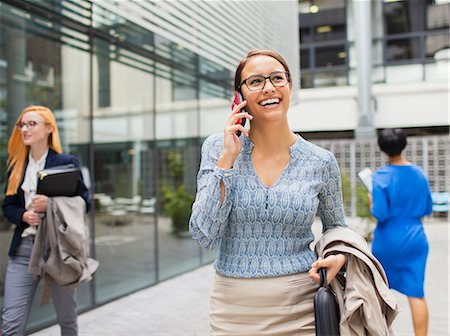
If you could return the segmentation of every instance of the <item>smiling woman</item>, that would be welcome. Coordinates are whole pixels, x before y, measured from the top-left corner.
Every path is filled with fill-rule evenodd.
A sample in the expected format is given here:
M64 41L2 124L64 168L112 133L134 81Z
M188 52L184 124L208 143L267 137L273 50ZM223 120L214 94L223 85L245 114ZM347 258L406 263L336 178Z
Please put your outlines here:
M44 195L37 194L37 173L45 168L71 164L75 166L79 166L78 160L73 156L62 153L58 129L53 112L49 108L42 106L29 106L21 112L17 120L16 127L12 132L8 146L8 174L6 192L3 207L5 217L14 224L15 228L9 251L9 260L6 272L2 317L2 323L0 334L9 335L21 335L25 333L32 302L40 279L30 273L28 267L33 253L38 228L41 223L51 203L50 199ZM60 326L63 335L77 335L76 291L73 286L61 286L53 282L52 289L52 297ZM90 204L88 191L80 175L77 187L76 194L84 200L86 204L85 209L89 210ZM73 198L67 198L71 203Z
M318 268L327 267L330 282L345 263L345 255L339 254L317 261L314 253L308 246L314 239L311 228L316 212L320 214L325 231L332 228L345 226L340 185L340 175L336 160L331 153L308 142L290 130L287 117L292 91L292 84L288 65L282 57L272 50L257 49L250 51L237 67L234 84L234 89L242 94L244 101L234 107L222 134L215 134L206 139L203 145L196 200L194 204L190 224L191 233L201 246L208 249L219 246L219 253L215 265L216 273L211 296L210 326L213 335L258 335L262 334L273 335L297 335L314 335L313 296L318 287ZM251 123L249 131L235 121L244 117ZM236 131L241 131L239 138Z

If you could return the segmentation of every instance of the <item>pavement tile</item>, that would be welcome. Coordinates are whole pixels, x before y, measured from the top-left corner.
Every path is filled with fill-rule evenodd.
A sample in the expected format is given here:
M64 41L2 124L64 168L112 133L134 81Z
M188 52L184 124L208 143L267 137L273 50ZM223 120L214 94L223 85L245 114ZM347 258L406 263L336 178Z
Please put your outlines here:
M122 298L79 315L79 322L80 336L127 336L131 335L140 336L209 336L208 316L209 304L209 296L214 269L211 264L187 273ZM449 247L449 221L430 219L426 221L425 228L429 240L430 252L428 261L425 287L430 313L429 336L439 336L450 335L449 322L449 262L450 258ZM394 322L393 331L396 336L408 336L413 335L412 323L406 297L395 292L402 311ZM58 326L53 326L32 334L32 336L56 336L60 334ZM315 232L320 232L320 227L315 227Z

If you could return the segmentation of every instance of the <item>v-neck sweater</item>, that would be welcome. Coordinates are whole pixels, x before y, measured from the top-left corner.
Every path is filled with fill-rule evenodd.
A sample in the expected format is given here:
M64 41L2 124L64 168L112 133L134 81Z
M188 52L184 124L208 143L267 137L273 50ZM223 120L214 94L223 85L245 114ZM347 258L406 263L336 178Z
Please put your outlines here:
M203 248L212 249L218 245L219 249L215 264L215 270L226 276L241 278L269 277L293 274L308 271L316 257L309 245L315 240L311 228L317 213L320 217L323 225L323 231L339 226L346 226L343 207L340 172L336 159L332 153L311 143L300 137L290 148L290 160L276 182L269 187L265 186L256 173L251 156L254 144L242 134L242 149L231 169L223 169L216 166L223 149L223 134L215 134L208 137L202 145L202 157L197 179L197 192L189 225L193 237ZM221 205L221 180L225 187L225 199Z

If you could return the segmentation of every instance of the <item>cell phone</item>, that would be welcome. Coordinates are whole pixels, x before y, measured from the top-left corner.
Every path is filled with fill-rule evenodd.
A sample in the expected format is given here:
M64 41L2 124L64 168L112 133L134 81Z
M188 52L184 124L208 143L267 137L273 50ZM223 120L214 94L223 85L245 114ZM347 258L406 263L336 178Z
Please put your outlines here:
M234 99L231 107L232 109L233 110L235 106L240 104L243 102L243 98L240 92L239 91L235 91ZM241 118L243 119L238 119L235 124L237 124L236 125L240 123L243 126L245 126L246 120L246 118ZM237 137L241 135L241 131L238 130L236 133ZM240 112L247 112L247 111L244 106L244 108L241 109Z

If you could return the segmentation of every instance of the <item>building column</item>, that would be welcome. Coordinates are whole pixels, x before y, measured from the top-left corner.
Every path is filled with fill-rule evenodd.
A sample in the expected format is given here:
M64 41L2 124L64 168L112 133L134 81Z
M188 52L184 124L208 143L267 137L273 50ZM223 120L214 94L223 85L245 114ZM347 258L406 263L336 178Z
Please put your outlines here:
M372 45L371 22L371 1L353 0L353 16L355 24L355 43L357 58L357 76L358 94L357 98L359 118L358 119L358 126L355 132L356 139L366 139L375 137L375 133L373 113L371 85L372 85Z
M31 80L31 75L26 73L27 64L27 51L25 31L25 25L23 21L19 21L16 30L10 27L6 28L5 41L6 46L5 51L6 51L5 58L7 63L6 72L6 102L5 106L7 115L7 134L10 135L15 125L17 118L28 102L26 98L27 85Z

